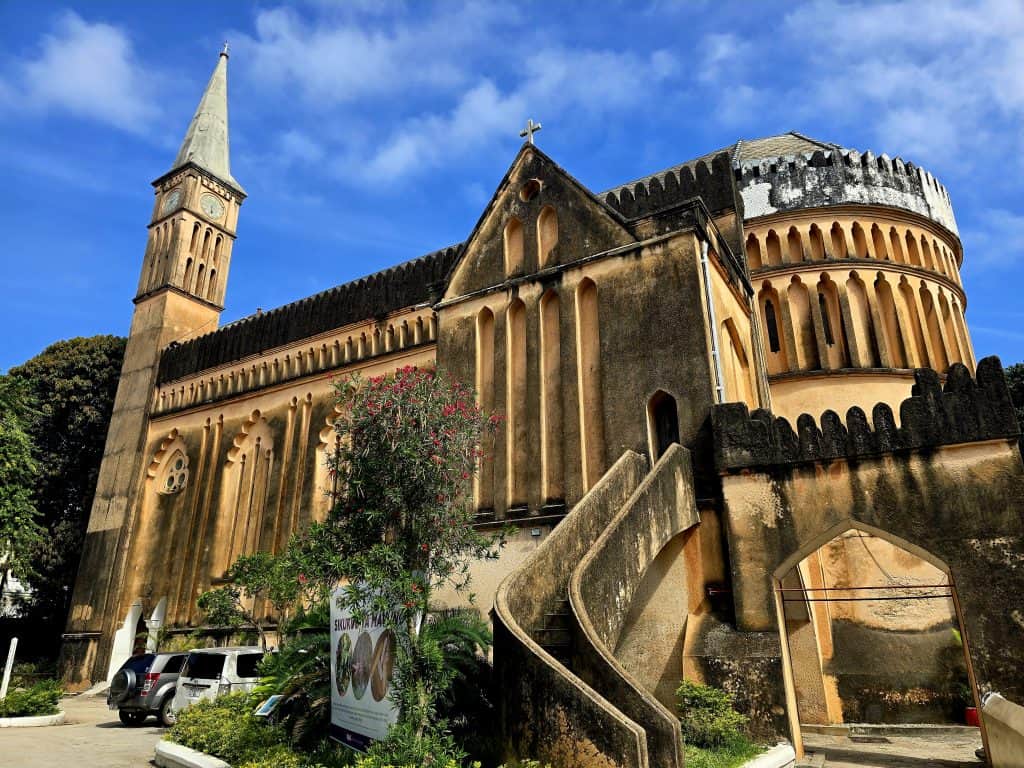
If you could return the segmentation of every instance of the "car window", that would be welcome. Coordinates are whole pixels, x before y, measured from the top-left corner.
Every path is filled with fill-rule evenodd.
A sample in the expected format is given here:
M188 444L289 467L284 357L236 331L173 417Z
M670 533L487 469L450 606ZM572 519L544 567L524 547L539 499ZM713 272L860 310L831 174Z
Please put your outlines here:
M168 658L164 666L162 672L167 674L178 673L181 669L186 657L185 655L176 655Z
M155 654L143 654L138 656L134 656L130 658L122 665L121 669L130 669L138 674L145 673L150 667L153 661L156 657Z
M236 664L238 676L242 678L250 678L259 676L257 668L263 656L263 653L249 653L247 654L240 654L237 658Z
M203 679L210 679L220 677L226 657L220 653L190 653L182 671L182 676Z

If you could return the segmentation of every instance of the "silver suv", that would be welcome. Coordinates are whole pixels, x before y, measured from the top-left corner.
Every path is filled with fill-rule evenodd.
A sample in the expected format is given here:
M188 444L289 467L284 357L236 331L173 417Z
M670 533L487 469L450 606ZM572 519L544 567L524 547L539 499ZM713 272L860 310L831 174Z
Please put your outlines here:
M168 727L174 723L171 707L180 670L188 654L182 653L148 653L134 656L128 659L114 675L108 692L107 703L111 709L117 708L121 722L128 726L140 725L151 715L156 715L161 724Z

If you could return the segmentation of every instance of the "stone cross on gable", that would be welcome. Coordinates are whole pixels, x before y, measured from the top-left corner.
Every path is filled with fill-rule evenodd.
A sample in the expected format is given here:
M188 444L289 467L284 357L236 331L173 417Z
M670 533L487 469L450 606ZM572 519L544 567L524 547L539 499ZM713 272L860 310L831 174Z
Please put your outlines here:
M519 135L527 140L528 143L532 145L535 143L533 134L542 129L542 125L539 123L534 123L531 117L528 121L525 129L521 131Z

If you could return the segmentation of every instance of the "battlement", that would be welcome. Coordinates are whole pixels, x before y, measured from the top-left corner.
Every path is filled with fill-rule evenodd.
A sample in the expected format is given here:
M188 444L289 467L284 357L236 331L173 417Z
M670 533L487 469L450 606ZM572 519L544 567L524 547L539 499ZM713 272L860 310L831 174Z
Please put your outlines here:
M398 309L435 301L441 294L449 272L461 252L460 243L269 311L249 316L192 340L166 348L161 357L157 383L161 384L307 338L363 320L381 318Z
M734 185L729 155L721 151L708 162L704 159L671 169L606 192L603 197L605 202L627 219L636 219L655 214L674 205L699 196L712 213L735 206Z
M854 407L847 411L845 423L836 412L828 410L821 415L820 424L809 414L801 414L795 431L786 419L774 417L770 410L758 409L751 414L743 403L728 403L715 406L712 412L716 467L723 472L843 459L854 459L994 439L1014 439L1021 435L1000 360L994 356L979 361L976 378L972 378L968 369L958 362L949 368L944 387L936 371L917 368L911 397L902 402L899 409L901 425L897 427L892 409L885 403L875 404L870 425L862 408Z
M931 173L899 158L891 159L886 155L836 148L735 164L734 173L743 199L745 219L750 219L785 211L844 204L888 205L925 216L958 236L958 231L948 191Z

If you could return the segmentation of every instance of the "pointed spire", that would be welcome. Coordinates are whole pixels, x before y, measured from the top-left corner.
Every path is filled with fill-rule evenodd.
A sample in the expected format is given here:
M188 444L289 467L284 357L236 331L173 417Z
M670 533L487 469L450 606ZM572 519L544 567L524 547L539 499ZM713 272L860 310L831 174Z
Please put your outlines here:
M227 42L224 47L190 124L171 171L175 170L191 162L244 193L243 187L230 175L227 96L227 63L229 56Z

